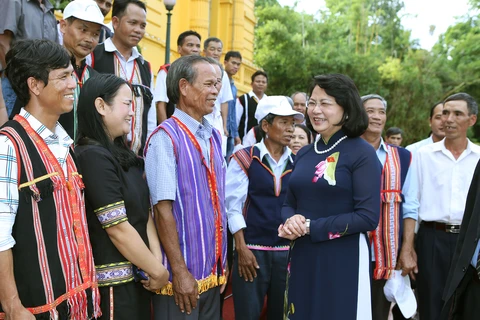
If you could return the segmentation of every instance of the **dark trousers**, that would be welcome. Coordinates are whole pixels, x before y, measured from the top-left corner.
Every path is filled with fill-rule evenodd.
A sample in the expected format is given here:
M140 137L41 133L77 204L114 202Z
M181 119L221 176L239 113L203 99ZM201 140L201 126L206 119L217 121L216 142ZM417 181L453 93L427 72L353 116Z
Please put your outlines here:
M470 265L464 277L456 291L454 301L449 319L454 320L471 320L480 318L480 281L475 269Z
M238 257L235 251L232 278L232 285L235 313L235 320L258 320L261 314L265 299L267 296L267 318L270 320L283 320L283 314L284 300L286 283L288 251L274 251L252 250L260 269L257 270L257 276L252 282L246 281L238 275Z
M419 313L422 320L438 320L444 303L442 297L451 263L452 262L456 244L458 238L458 234L450 233L432 228L426 227L422 224L419 229L417 239L418 272L417 279L418 301Z
M230 231L230 230L227 229L227 265L229 272L229 277L227 280L227 285L224 291L220 295L220 305L221 315L223 315L223 307L227 291L227 288L232 285L231 284L230 282L232 269L233 259L233 236Z
M193 309L190 315L181 312L179 306L175 305L175 300L173 296L155 295L153 298L154 320L215 320L220 319L220 301L219 297L220 293L220 287L215 287L201 294L197 303L197 307Z

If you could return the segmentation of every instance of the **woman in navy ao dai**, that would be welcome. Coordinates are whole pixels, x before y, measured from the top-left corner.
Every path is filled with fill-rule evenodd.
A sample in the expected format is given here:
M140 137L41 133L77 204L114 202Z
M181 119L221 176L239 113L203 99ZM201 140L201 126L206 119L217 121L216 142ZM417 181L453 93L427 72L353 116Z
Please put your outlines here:
M319 134L314 144L305 147L298 153L288 188L285 205L282 211L282 217L285 222L279 228L279 236L292 240L289 258L285 310L285 319L336 319L340 320L371 319L370 282L370 258L367 232L375 229L378 223L380 206L380 183L381 167L373 148L359 137L368 126L368 118L362 106L358 92L352 80L345 75L337 75L316 76L310 92L311 97L308 103L308 114L314 128Z

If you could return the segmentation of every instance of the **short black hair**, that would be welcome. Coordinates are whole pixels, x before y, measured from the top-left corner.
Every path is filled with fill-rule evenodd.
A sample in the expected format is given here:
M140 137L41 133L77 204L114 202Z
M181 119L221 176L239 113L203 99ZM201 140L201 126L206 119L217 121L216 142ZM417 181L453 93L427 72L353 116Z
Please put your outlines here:
M130 167L141 164L135 153L128 148L124 137L117 137L112 141L106 131L102 115L99 114L95 105L95 100L100 97L106 104L111 105L118 92L123 85L131 86L123 79L112 74L100 74L92 77L86 81L82 88L79 96L77 108L78 126L78 145L82 145L93 144L102 146L111 152L113 156L117 159L125 171Z
M434 111L437 106L441 104L443 104L443 102L441 101L436 102L431 108L430 111L430 119L432 119L434 115Z
M399 134L403 136L403 130L397 127L391 127L386 130L386 137L390 137L390 136Z
M27 82L28 78L32 77L43 82L46 87L48 84L49 74L52 70L68 68L70 64L71 58L66 49L60 45L52 41L48 40L29 39L16 41L6 55L6 74L11 85L19 100L25 105L30 101L30 91Z
M210 37L208 38L204 41L204 49L207 49L210 42L214 42L221 43L223 47L223 43L220 38L214 37Z
M256 72L252 74L251 79L252 83L253 83L256 77L260 75L264 76L267 80L268 83L268 77L267 73L261 70L257 70Z
M133 4L138 6L146 12L147 10L145 3L139 0L116 0L113 2L112 13L112 17L116 16L117 18L121 18L125 13L126 10L129 4Z
M197 32L192 30L188 30L188 31L183 32L178 36L177 41L177 46L182 46L186 37L191 36L196 36L201 42L201 35Z
M469 115L473 115L471 114L477 115L478 113L478 105L474 98L468 94L466 93L457 93L452 95L451 95L444 100L443 104L444 104L450 101L460 101L458 100L464 101L467 103L467 107L468 109Z
M328 95L334 97L337 104L343 108L344 112L343 117L337 125L342 126L342 129L348 137L357 137L362 135L368 127L369 121L368 116L363 106L360 96L353 80L347 76L342 74L328 74L324 75L318 75L313 78L308 94L311 97L313 90L317 86L325 90Z
M240 52L238 51L228 51L225 56L224 62L225 61L229 61L229 59L233 57L234 58L240 58L238 59L242 60L242 56Z

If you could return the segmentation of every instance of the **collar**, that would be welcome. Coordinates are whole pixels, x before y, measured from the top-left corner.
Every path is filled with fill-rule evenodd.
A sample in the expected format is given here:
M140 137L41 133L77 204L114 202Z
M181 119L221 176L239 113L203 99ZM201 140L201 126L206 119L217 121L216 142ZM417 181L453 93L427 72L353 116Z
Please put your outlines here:
M176 116L194 135L199 136L203 138L209 139L212 135L213 127L203 116L202 119L202 124L183 111L179 109L175 109L174 116Z
M55 132L51 131L37 119L27 111L23 107L20 112L20 115L25 118L35 132L39 134L41 138L47 142L52 141L57 142L55 143L61 144L65 147L69 147L73 142L71 138L61 125L57 122L55 128ZM50 142L46 145L51 144Z
M387 153L388 151L387 146L384 141L382 137L381 138L379 148L376 150L381 150Z
M264 156L268 155L271 159L273 159L264 142L264 138L258 143L254 145L259 149L260 153L260 159L262 159L263 161ZM284 152L281 157L277 163L281 164L288 160L293 164L293 160L291 156L292 152L290 148L286 147L284 147Z
M262 99L258 98L258 96L256 96L256 95L253 91L252 89L248 94L250 97L254 97L259 101L266 97L268 96L264 93L263 97L262 98Z
M104 43L105 51L108 52L116 52L121 57L125 60L121 53L118 50L112 41L111 38L107 38ZM141 55L136 47L133 47L132 50L132 54L131 56L127 62L133 61L134 60L138 58L140 58L141 63L143 64L144 62L143 56Z
M472 152L479 154L480 154L480 146L477 145L473 143L467 138L467 146L465 150L467 155ZM447 138L444 138L444 139L438 142L434 143L433 144L432 150L434 151L451 152L447 150L445 146L445 139Z

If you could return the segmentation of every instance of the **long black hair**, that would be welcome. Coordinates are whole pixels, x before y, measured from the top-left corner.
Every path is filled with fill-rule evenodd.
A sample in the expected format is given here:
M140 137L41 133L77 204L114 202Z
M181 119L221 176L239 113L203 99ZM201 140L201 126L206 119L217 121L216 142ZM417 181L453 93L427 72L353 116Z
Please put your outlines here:
M102 98L106 104L111 105L119 90L124 84L129 85L125 80L112 74L101 74L93 77L86 81L81 90L79 97L77 108L78 125L77 140L77 145L85 145L90 144L103 146L113 154L125 171L132 166L139 166L142 162L133 151L129 149L123 136L115 138L113 142L107 133L102 117L98 112L94 102L98 98Z

